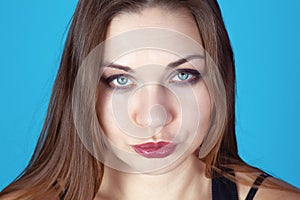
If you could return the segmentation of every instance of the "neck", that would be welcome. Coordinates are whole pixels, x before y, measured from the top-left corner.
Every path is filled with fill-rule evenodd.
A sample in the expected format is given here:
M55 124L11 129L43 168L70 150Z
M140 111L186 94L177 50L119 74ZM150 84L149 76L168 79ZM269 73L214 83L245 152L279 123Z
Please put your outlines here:
M98 192L107 197L109 199L173 199L198 199L201 197L205 197L210 194L210 182L208 178L206 178L204 174L205 166L199 159L194 156L191 156L177 166L166 173L156 174L131 174L115 170L106 166L104 168L104 172L101 186Z

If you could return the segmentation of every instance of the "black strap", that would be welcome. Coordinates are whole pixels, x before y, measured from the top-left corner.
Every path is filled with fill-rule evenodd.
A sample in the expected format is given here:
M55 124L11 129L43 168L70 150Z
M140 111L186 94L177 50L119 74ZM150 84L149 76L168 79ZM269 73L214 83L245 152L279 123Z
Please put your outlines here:
M257 191L259 186L262 184L265 179L266 178L270 176L270 175L266 173L263 173L258 176L253 184L253 185L249 191L245 200L252 200L254 197Z
M238 200L237 186L234 182L228 179L223 176L219 176L212 179L212 199L215 200ZM245 200L253 200L254 197L257 192L259 187L267 177L268 177L272 176L266 173L262 173L257 177L247 195ZM230 174L234 176L234 172L231 171Z
M212 199L215 200L238 200L238 196L236 184L230 180L225 178L224 176L220 176L212 179ZM234 174L233 172L229 173L234 176Z

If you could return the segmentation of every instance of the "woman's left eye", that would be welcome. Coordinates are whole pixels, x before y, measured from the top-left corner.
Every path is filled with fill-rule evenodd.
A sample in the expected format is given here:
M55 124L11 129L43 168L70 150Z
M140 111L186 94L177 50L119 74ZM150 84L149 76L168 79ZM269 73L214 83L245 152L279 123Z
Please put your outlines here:
M178 83L192 83L196 81L201 77L200 73L196 70L190 69L180 69L175 73L176 74L172 76L171 81L171 82Z
M179 73L171 80L175 81L173 80L179 81L183 81L188 80L191 76L192 75L187 72L181 72Z

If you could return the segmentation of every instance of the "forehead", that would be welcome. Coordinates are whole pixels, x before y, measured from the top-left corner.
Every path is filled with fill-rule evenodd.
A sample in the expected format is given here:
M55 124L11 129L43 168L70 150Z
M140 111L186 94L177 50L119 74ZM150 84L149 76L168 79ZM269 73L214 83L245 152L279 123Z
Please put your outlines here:
M191 13L184 9L171 10L167 10L159 7L154 7L152 8L147 8L138 13L129 12L120 14L113 18L108 28L106 37L109 38L115 36L125 32L137 29L146 28L157 28L168 29L176 31L188 36L192 38L201 44L201 38L194 18Z
M111 22L108 28L106 37L108 42L105 45L104 58L105 62L113 62L124 65L137 66L152 64L156 64L165 65L169 62L194 54L202 54L202 47L201 38L195 21L191 14L182 9L174 11L170 10L166 11L166 10L158 7L153 8L147 8L138 13L123 13L115 17Z

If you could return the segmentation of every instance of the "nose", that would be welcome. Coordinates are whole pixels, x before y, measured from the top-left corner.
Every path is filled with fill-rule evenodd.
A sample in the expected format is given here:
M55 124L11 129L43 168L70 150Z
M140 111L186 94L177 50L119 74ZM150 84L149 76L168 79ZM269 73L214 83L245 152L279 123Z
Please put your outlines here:
M147 128L156 129L161 128L167 125L173 121L175 117L176 113L176 109L174 105L176 101L176 99L172 93L166 88L160 85L154 84L149 84L151 85L146 85L138 89L131 98L129 110L131 114L133 122L138 126L143 128Z

